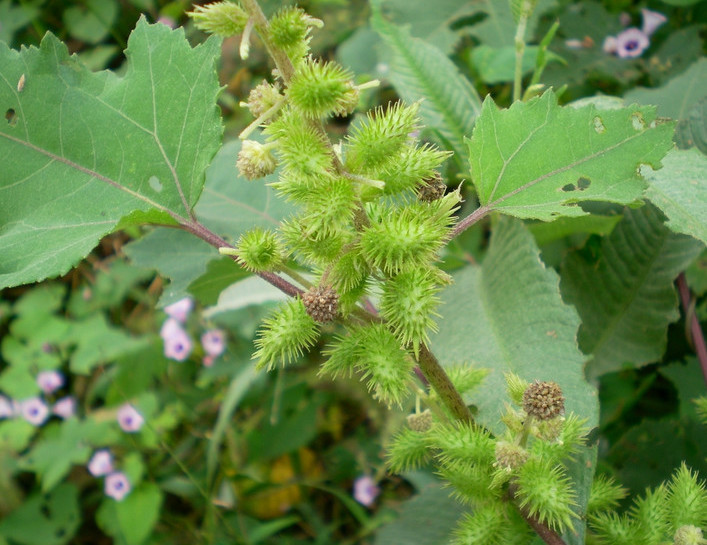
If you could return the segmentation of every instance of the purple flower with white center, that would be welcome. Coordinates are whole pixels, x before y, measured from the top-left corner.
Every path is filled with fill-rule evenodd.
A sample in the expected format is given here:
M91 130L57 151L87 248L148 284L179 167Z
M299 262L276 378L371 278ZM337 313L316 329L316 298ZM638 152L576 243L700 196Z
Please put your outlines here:
M205 352L214 358L222 354L225 350L226 345L225 342L225 334L222 330L214 329L205 332L201 337L201 342Z
M167 315L181 323L185 322L193 306L193 302L191 298L187 297L165 307L164 310Z
M661 13L649 10L644 8L641 11L643 21L642 32L647 36L651 36L657 29L659 27L667 21L667 17Z
M12 401L8 398L6 396L0 395L0 418L10 418L15 416L15 412Z
M44 401L38 397L34 397L22 401L20 404L20 411L22 416L26 421L35 426L40 426L46 421L49 416L50 412L48 407Z
M106 449L102 449L95 452L89 461L87 466L88 470L94 477L98 477L112 473L114 471L112 454Z
M160 334L164 341L164 353L166 357L178 361L183 361L188 358L193 348L191 339L178 321L172 318L168 318L162 326Z
M379 494L380 490L373 479L369 476L361 476L355 480L353 488L353 496L356 501L367 507L371 506Z
M65 380L63 375L59 371L53 370L47 370L39 372L36 378L36 381L41 390L46 394L52 393L63 386Z
M616 54L622 58L632 58L640 56L643 52L650 45L650 41L647 35L640 30L634 27L630 27L625 30L616 36Z
M144 417L131 404L127 403L118 408L117 419L122 430L129 433L133 433L140 430L144 423Z
M63 419L67 419L75 416L76 412L76 399L71 396L67 396L60 399L55 402L52 408L52 412Z
M131 491L131 486L125 474L121 472L115 472L106 477L104 485L104 491L106 495L118 501L122 501L127 494Z

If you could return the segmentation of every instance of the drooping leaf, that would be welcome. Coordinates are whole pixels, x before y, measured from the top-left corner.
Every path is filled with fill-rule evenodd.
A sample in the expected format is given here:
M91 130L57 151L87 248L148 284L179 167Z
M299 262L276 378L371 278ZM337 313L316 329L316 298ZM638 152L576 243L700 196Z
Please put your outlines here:
M435 47L419 39L412 37L409 32L388 22L381 13L379 8L374 3L373 8L372 26L382 37L389 50L389 77L402 99L410 103L423 99L420 109L420 116L426 126L439 132L442 138L448 142L459 162L463 156L464 145L463 138L470 136L475 118L481 109L481 101L475 89L460 73L450 59Z
M525 103L517 102L508 109L499 110L490 98L486 99L469 144L469 151L472 180L477 189L481 204L489 209L522 218L530 218L548 221L560 216L578 216L587 214L577 204L582 201L606 201L628 204L641 197L645 185L637 173L638 167L645 163L659 169L661 159L672 146L673 124L655 122L655 108L634 106L613 110L599 110L593 105L577 108L559 106L553 92L549 91Z
M4 168L0 183L0 255L0 288L35 281L66 272L94 247L101 237L115 228L121 219L137 210L150 213L150 221L173 222L177 218L188 218L202 190L205 170L219 146L222 129L216 102L219 86L214 67L220 49L217 38L191 49L182 29L172 30L161 24L150 25L142 18L130 36L126 53L129 65L123 78L108 72L93 73L84 68L57 38L47 33L39 48L32 47L17 52L0 43L0 107L9 121L0 125L0 160ZM24 74L24 88L17 84Z
M242 233L253 227L276 228L281 220L292 210L292 205L277 196L267 184L277 179L277 173L251 182L238 176L235 163L240 147L240 141L232 141L222 146L207 171L203 194L195 210L198 219L207 227L234 245ZM158 303L163 306L191 294L190 286L200 294L202 287L213 282L221 285L223 269L219 267L207 268L210 261L222 259L216 248L188 233L176 229L158 228L141 239L125 246L125 252L137 266L154 269L171 280ZM207 295L210 301L218 294L212 292Z
M664 168L657 171L649 171L645 173L649 186L645 196L654 204L668 217L667 227L676 232L690 235L707 244L707 157L694 148L689 150L671 150L663 161Z
M602 243L597 256L591 256L585 251L577 251L568 256L562 268L562 293L567 302L576 306L582 321L578 337L580 348L593 358L587 363L587 375L593 377L628 366L641 366L660 359L665 349L668 325L678 319L677 298L672 282L675 278L700 252L702 244L690 237L673 234L662 222L658 211L649 204L638 210L626 210L624 219Z

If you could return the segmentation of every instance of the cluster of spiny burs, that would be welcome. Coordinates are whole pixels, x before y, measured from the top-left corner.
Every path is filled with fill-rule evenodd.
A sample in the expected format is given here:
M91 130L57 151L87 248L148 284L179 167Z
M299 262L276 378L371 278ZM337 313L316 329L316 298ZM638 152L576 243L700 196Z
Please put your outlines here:
M298 213L282 222L277 230L253 229L240 236L235 253L239 262L252 272L286 273L300 282L304 293L284 303L263 322L256 343L258 365L269 368L290 363L316 343L323 323L340 323L339 333L325 351L328 358L321 371L334 376L357 371L383 403L399 403L409 389L415 358L434 326L439 292L449 278L435 264L439 252L448 240L460 198L459 191L445 192L438 169L450 154L418 141L418 105L393 104L361 117L344 140L333 146L322 125L329 116L351 115L358 104L360 88L352 82L353 75L336 63L320 61L309 56L309 30L320 23L298 8L290 7L278 11L261 30L268 49L286 53L292 73L286 75L280 64L273 82L263 82L251 92L246 104L266 137L265 142L245 139L236 164L242 176L254 180L280 170L277 181L270 184L281 196L297 205ZM249 15L235 3L219 3L197 8L192 16L200 28L225 35L238 34L246 28ZM292 261L312 272L306 279L293 271ZM373 311L368 296L374 292L378 299L378 311Z
M323 324L334 323L339 333L324 352L328 357L321 370L333 376L358 372L381 401L400 404L410 391L416 391L418 407L389 449L389 466L398 472L432 462L459 499L473 507L472 513L461 520L454 534L457 545L529 544L534 534L526 522L533 521L558 533L572 528L577 500L566 465L584 444L585 424L573 414L564 417L564 395L553 381L529 384L511 373L506 378L511 402L502 421L506 431L495 436L472 421L460 422L447 411L437 392L420 387L412 371L434 325L439 291L450 279L435 265L440 250L448 242L460 199L458 191L447 192L438 169L450 154L418 142L418 105L394 104L359 118L345 140L333 146L322 124L330 116L351 114L357 106L360 88L352 83L352 74L335 63L318 61L309 56L310 29L322 24L297 7L284 8L267 20L248 6L253 0L242 0L249 10L228 1L198 7L190 14L199 28L225 37L243 34L241 53L247 55L250 33L255 27L278 66L272 82L263 82L251 92L246 104L255 119L242 137L262 127L266 142L245 139L236 164L242 176L254 180L273 173L279 167L278 180L270 185L286 199L298 205L299 212L274 230L256 228L242 235L232 255L246 268L257 273L284 273L300 283L302 293L281 305L263 324L256 341L258 365L269 368L294 361L317 342ZM590 503L598 543L649 543L639 531L640 541L617 541L623 527L644 527L610 513L625 491L607 479L598 479ZM462 366L447 369L450 381L461 395L480 385L486 371ZM705 495L703 486L696 493L688 471L674 488L666 488L667 499L680 497L675 506ZM700 516L682 519L679 545L697 544ZM290 267L292 260L312 273L307 280ZM378 310L369 301L369 294L377 295ZM637 510L645 522L652 510Z

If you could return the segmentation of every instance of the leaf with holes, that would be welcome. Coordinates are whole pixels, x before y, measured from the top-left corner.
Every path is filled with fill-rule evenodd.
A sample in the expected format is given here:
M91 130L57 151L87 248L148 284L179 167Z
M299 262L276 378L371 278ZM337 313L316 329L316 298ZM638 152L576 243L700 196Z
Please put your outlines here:
M657 123L654 108L634 106L612 110L599 110L592 105L577 108L559 105L553 92L549 91L539 97L526 102L517 102L507 110L498 109L490 97L485 100L469 144L471 175L483 209L497 211L520 218L530 218L548 221L561 216L578 216L587 214L578 204L583 201L605 201L627 204L641 198L645 185L638 173L639 166L647 164L658 170L662 158L672 147L673 123Z
M220 89L215 70L220 40L211 39L193 49L186 40L182 29L172 30L161 24L150 25L142 18L130 37L126 52L128 70L123 78L106 71L94 74L85 68L54 35L47 34L39 47L13 51L0 43L0 105L7 121L0 124L0 161L4 167L0 181L0 255L0 288L26 283L67 272L124 218L122 226L134 221L173 223L189 221L204 184L204 173L220 144L222 127L215 100Z

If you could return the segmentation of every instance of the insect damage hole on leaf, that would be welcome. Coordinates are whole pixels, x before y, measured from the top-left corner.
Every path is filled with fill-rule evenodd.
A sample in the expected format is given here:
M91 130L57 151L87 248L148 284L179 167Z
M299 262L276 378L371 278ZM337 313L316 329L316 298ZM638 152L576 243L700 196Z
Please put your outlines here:
M11 126L15 126L17 122L18 117L14 109L12 108L8 108L5 113L5 118Z

